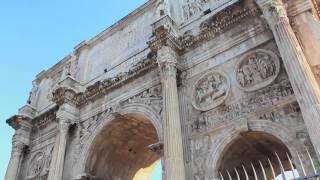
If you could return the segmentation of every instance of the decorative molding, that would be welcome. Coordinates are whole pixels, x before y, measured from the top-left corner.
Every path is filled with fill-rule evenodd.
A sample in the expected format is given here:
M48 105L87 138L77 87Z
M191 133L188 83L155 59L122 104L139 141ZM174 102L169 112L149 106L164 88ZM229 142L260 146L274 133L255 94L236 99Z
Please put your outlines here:
M287 8L287 13L289 17L297 16L298 15L302 13L307 11L311 11L312 9L313 4L312 4L311 0L295 0L297 1L293 1L291 5Z
M74 89L65 86L59 87L54 90L52 94L52 99L56 104L61 105L65 103L69 103L73 104L78 107L82 106L89 102L93 101L105 95L116 88L120 87L125 83L135 78L140 75L144 74L158 66L155 60L155 56L151 53L150 53L147 58L133 65L131 69L127 72L122 72L111 78L106 79L102 81L96 81L93 85L89 86L83 91L78 91Z
M49 124L56 121L56 114L59 108L57 107L59 106L56 106L54 107L42 114L36 117L32 120L33 122L34 127L38 129L42 129L48 125Z
M163 104L162 89L160 85L158 86L156 86L142 92L132 97L131 98L120 102L120 107L123 107L129 104L143 104L147 105L151 107L155 110L155 112L159 113L159 115L161 115L163 110Z
M207 111L216 107L220 105L225 101L228 96L230 90L231 84L230 86L230 81L225 73L218 71L213 70L207 73L201 77L200 78L195 84L193 88L192 97L192 105L198 110L203 111Z
M209 41L218 35L225 31L233 25L239 22L245 18L254 17L261 13L257 7L242 7L242 4L235 4L228 7L222 11L212 16L200 24L200 33L197 35L193 35L192 32L188 31L182 36L177 36L177 26L169 16L163 16L160 20L153 24L153 35L149 41L148 44L151 50L155 51L155 52L163 46L168 46L175 50L178 54L182 54L186 49L195 47L204 42Z
M271 51L262 49L258 49L247 53L243 56L239 62L236 67L235 74L237 82L238 87L243 90L248 92L257 90L265 87L272 83L278 76L280 72L280 61L277 55Z

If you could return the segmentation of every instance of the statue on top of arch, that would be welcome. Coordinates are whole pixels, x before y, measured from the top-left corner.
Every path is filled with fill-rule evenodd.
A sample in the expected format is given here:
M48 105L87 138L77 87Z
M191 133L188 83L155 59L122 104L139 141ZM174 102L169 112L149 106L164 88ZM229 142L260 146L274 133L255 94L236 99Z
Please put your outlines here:
M186 1L183 5L183 10L186 21L187 20L191 19L192 17L198 14L203 10L202 7L210 2L210 0L186 0Z

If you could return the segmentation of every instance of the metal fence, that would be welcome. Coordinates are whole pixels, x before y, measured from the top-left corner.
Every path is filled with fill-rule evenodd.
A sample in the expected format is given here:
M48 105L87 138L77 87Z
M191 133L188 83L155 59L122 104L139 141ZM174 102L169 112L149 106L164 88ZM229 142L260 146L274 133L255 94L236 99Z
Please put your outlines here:
M291 156L287 152L285 161L279 157L278 153L275 152L273 156L268 158L264 160L260 160L257 162L251 162L244 165L244 164L232 169L227 169L220 172L219 175L220 177L216 179L225 180L273 180L320 180L320 167L316 167L315 161L310 154L309 150L305 150L304 155L308 158L302 158L302 153L296 153L296 163L294 163ZM275 160L272 163L271 158ZM299 174L298 172L297 168L299 170ZM319 156L320 158L320 151Z

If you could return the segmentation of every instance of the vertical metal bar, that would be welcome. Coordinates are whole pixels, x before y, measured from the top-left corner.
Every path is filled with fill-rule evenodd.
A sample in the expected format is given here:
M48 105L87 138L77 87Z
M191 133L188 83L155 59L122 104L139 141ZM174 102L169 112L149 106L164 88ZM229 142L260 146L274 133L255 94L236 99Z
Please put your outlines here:
M224 178L222 174L220 173L222 172L219 172L220 176L220 179L223 180L224 180Z
M232 180L232 178L230 174L229 170L227 170L227 175L228 173L229 180Z
M237 168L233 169L235 170L237 178L237 180L240 180L240 176L237 170Z
M276 152L275 153L275 154L281 169L281 172L283 180L286 180L286 177L284 168L280 158Z
M303 174L305 176L307 176L304 165L303 165L300 154L297 152L297 154L301 168L302 168Z
M269 158L268 157L268 162L270 167L272 171L273 178L276 179L276 177L274 169L272 164Z
M260 160L259 161L260 167L262 171L264 179L265 180L267 180L267 178L265 170Z
M288 153L286 153L288 159L290 164L291 169L294 179L296 178L294 171L295 170L291 159Z
M257 175L256 170L252 162L251 161L251 166L254 174L255 180L258 180L258 176Z
M246 178L246 180L249 180L249 177L245 167L243 166L245 165L242 165Z
M314 162L308 149L306 149L308 157L309 157L312 167L314 171L314 174L317 174L316 168L315 167ZM319 179L318 177L317 180Z

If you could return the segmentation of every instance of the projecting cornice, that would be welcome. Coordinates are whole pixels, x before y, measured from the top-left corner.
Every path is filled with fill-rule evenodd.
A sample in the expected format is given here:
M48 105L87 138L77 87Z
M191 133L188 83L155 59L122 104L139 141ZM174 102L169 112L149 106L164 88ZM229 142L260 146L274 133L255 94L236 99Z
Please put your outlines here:
M178 29L177 25L174 22L169 16L165 16L153 24L153 35L148 43L149 47L152 51L157 51L163 46L168 46L176 50L177 53L181 54L185 52L188 48L192 48L196 47L205 42L211 40L231 27L245 18L254 17L262 13L257 6L253 5L247 6L242 3L238 3L228 7L220 12L210 17L206 20L200 24L200 31L197 35L193 35L190 31L185 32L184 34L179 36Z
M57 86L53 92L51 97L52 101L58 105L62 105L66 103L79 107L86 104L86 103L91 102L107 94L113 90L121 86L125 83L136 78L137 76L142 75L153 69L157 67L157 65L154 54L150 53L147 58L141 61L134 65L126 72L122 72L113 77L109 78L102 81L98 81L92 85L85 88L81 87L81 85L75 80L70 77Z

